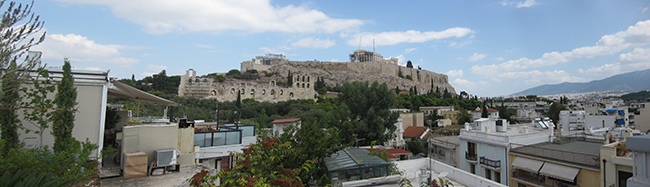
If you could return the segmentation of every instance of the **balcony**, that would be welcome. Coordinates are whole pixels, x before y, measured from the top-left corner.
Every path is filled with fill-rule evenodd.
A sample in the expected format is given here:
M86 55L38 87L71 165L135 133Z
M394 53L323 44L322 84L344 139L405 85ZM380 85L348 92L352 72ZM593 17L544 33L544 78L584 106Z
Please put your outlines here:
M500 168L500 160L492 160L487 158L483 156L481 157L480 158L480 164L491 167L496 169L499 168Z
M467 152L466 151L465 157L468 161L472 161L476 162L477 160L477 154L473 153L475 154L471 154Z
M514 180L527 183L545 187L552 187L552 185L546 184L545 181L545 177L539 175L533 174L529 172L516 169L518 170L513 171L511 176Z

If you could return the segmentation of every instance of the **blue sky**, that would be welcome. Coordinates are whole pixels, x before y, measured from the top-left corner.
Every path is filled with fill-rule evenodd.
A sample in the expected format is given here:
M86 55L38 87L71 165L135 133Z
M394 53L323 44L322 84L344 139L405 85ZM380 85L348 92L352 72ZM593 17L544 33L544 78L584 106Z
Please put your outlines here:
M285 54L291 60L349 61L348 55L359 48L373 51L372 40L376 43L375 51L386 57L398 57L403 65L407 59L427 70L448 75L450 82L457 90L484 96L508 95L535 86L565 82L582 82L600 79L617 74L650 68L650 2L602 0L595 1L533 0L461 1L304 1L235 0L229 1L201 0L37 0L32 11L41 16L47 36L44 43L32 49L43 51L43 61L50 66L61 66L64 57L69 57L75 69L110 70L110 77L129 78L133 74L139 79L165 69L168 75L181 75L191 67L201 74L239 69L241 62L269 52Z

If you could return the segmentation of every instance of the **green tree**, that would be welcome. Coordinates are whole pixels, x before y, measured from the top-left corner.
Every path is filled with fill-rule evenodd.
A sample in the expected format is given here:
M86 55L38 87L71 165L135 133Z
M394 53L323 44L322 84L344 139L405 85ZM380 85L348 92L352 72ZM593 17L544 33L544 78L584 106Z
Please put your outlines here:
M222 186L293 186L300 187L304 186L300 176L304 173L309 172L313 167L310 161L304 161L302 165L293 168L285 165L283 165L283 161L297 156L300 154L295 148L292 148L290 142L278 143L279 139L274 139L267 137L265 139L256 144L251 144L249 148L243 149L243 153L231 153L231 156L236 156L237 160L236 166L232 169L224 169L214 176L205 176L206 180L212 183L219 177Z
M39 134L39 147L43 147L43 134L48 127L49 129L50 119L52 113L50 112L53 106L53 100L48 98L48 94L54 92L56 88L51 77L49 76L49 72L43 68L39 68L36 72L37 72L36 76L30 77L29 81L32 85L22 88L21 90L25 95L25 101L20 105L27 106L23 111L23 119L31 123L31 126L24 126L21 128L25 129L25 133L32 131L32 127L35 128L34 133Z
M0 0L0 8L7 8L3 15L0 26L2 32L0 46L0 77L2 82L0 96L0 129L2 132L0 136L0 140L6 140L6 149L1 151L4 155L10 149L18 148L19 143L18 136L18 125L19 121L16 112L16 108L20 99L19 89L22 82L29 76L26 70L38 67L39 63L32 59L26 59L23 63L17 64L26 52L33 46L40 44L45 38L45 32L39 37L35 35L42 30L43 22L38 20L41 18L30 11L34 3L24 5L19 3L10 2L8 7L4 6L6 1Z
M292 76L290 69L288 72L287 79L287 83L289 87L292 87L293 85L293 74Z
M489 115L488 112L485 102L482 107L481 114L481 118L488 118Z
M551 120L552 120L554 124L559 124L559 115L561 110L567 110L567 107L564 105L557 102L553 102L550 107L548 111L548 115Z
M343 135L348 141L352 141L355 134L358 138L365 138L365 140L361 141L359 145L369 145L371 141L375 140L382 144L391 139L396 128L394 125L398 117L398 113L392 113L388 110L394 105L396 99L394 94L388 87L386 83L380 84L376 81L369 85L368 82L360 82L356 81L351 83L344 83L338 96L338 102L347 106L350 113L340 117L346 117L350 123L332 123L337 126L348 135Z
M465 124L466 123L471 122L471 116L466 109L458 106L454 107L457 108L458 112L457 116L456 116L458 124L461 125Z
M241 108L241 102L242 104L241 99L241 91L239 90L238 89L237 94L236 107L239 108Z
M413 68L412 62L409 60L408 59L406 66L408 68Z
M74 127L75 109L76 104L77 92L76 88L73 86L74 82L71 72L71 66L69 61L66 57L64 60L62 79L57 83L57 92L55 96L54 102L57 108L53 113L52 118L53 123L52 132L55 141L53 148L55 152L67 151L70 150L73 142L72 134L71 134Z

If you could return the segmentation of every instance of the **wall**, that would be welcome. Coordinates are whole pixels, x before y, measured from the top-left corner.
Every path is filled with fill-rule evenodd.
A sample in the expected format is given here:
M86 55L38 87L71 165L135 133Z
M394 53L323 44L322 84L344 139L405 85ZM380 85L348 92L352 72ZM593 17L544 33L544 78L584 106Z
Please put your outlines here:
M136 152L140 151L145 152L148 156L148 162L154 161L154 150L163 149L178 149L179 143L179 130L176 124L169 125L148 125L126 126L123 129L123 135L122 152ZM183 157L192 156L193 154L182 154L180 160L188 160Z
M615 116L595 115L586 115L585 118L585 122L587 126L591 126L595 128L602 128L604 122L604 126L607 127L615 128L615 123L614 125L615 117ZM584 127L587 128L589 127Z
M642 132L648 132L649 129L650 131L650 102L646 102L644 108L639 108L639 115L635 115L634 118L636 129L641 131Z
M614 146L620 142L616 142L600 146L600 151L601 167L600 165L601 175L601 183L603 187L615 184L615 187L619 187L618 184L618 171L623 171L633 173L633 161L631 157L620 157L616 156L616 149ZM608 160L604 165L602 162L602 160ZM603 179L602 177L607 177Z
M100 123L102 114L102 100L103 90L102 85L96 85L82 84L74 83L78 93L76 101L78 110L75 113L74 128L72 132L72 137L78 141L83 142L87 139L92 143L99 145L100 133L102 136L104 131L100 132ZM18 113L23 126L33 131L29 133L23 133L25 132L19 129L19 139L27 144L26 148L33 148L39 144L39 135L32 132L37 129L31 122L23 121L23 110L19 110ZM52 123L49 123L50 127L43 134L43 144L51 148L53 147L54 142L54 138L51 133L51 127ZM54 99L54 93L48 95L49 98ZM96 155L97 151L93 151L93 155Z
M401 119L402 117L402 128L405 129L410 126L418 126L423 127L424 125L424 117L423 113L401 113L400 116Z
M431 160L432 165L430 170L438 174L443 172L447 172L447 178L451 180L455 181L466 186L487 187L494 187L507 186L487 179L483 177L476 175L470 173L462 170L435 160ZM417 159L399 161L395 162L399 170L408 172L419 171L419 169L424 167L429 168L429 160L425 158Z

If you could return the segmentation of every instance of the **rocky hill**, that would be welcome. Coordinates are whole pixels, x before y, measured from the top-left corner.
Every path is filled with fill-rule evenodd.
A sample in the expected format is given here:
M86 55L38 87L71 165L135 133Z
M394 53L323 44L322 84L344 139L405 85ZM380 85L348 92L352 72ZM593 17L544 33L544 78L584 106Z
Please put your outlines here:
M455 94L455 88L449 84L447 75L435 73L430 71L404 67L390 64L365 62L361 63L339 62L296 61L289 61L289 62L276 65L268 69L269 72L277 73L278 75L287 76L290 70L292 74L308 74L317 77L322 77L327 85L332 86L341 85L346 82L361 81L365 81L372 82L376 80L381 83L383 82L387 83L389 88L394 89L397 87L403 91L408 91L409 88L416 87L419 93L427 93L431 88L431 86L440 88L440 91L447 89L450 93ZM399 77L400 72L405 77L409 75L414 80Z

